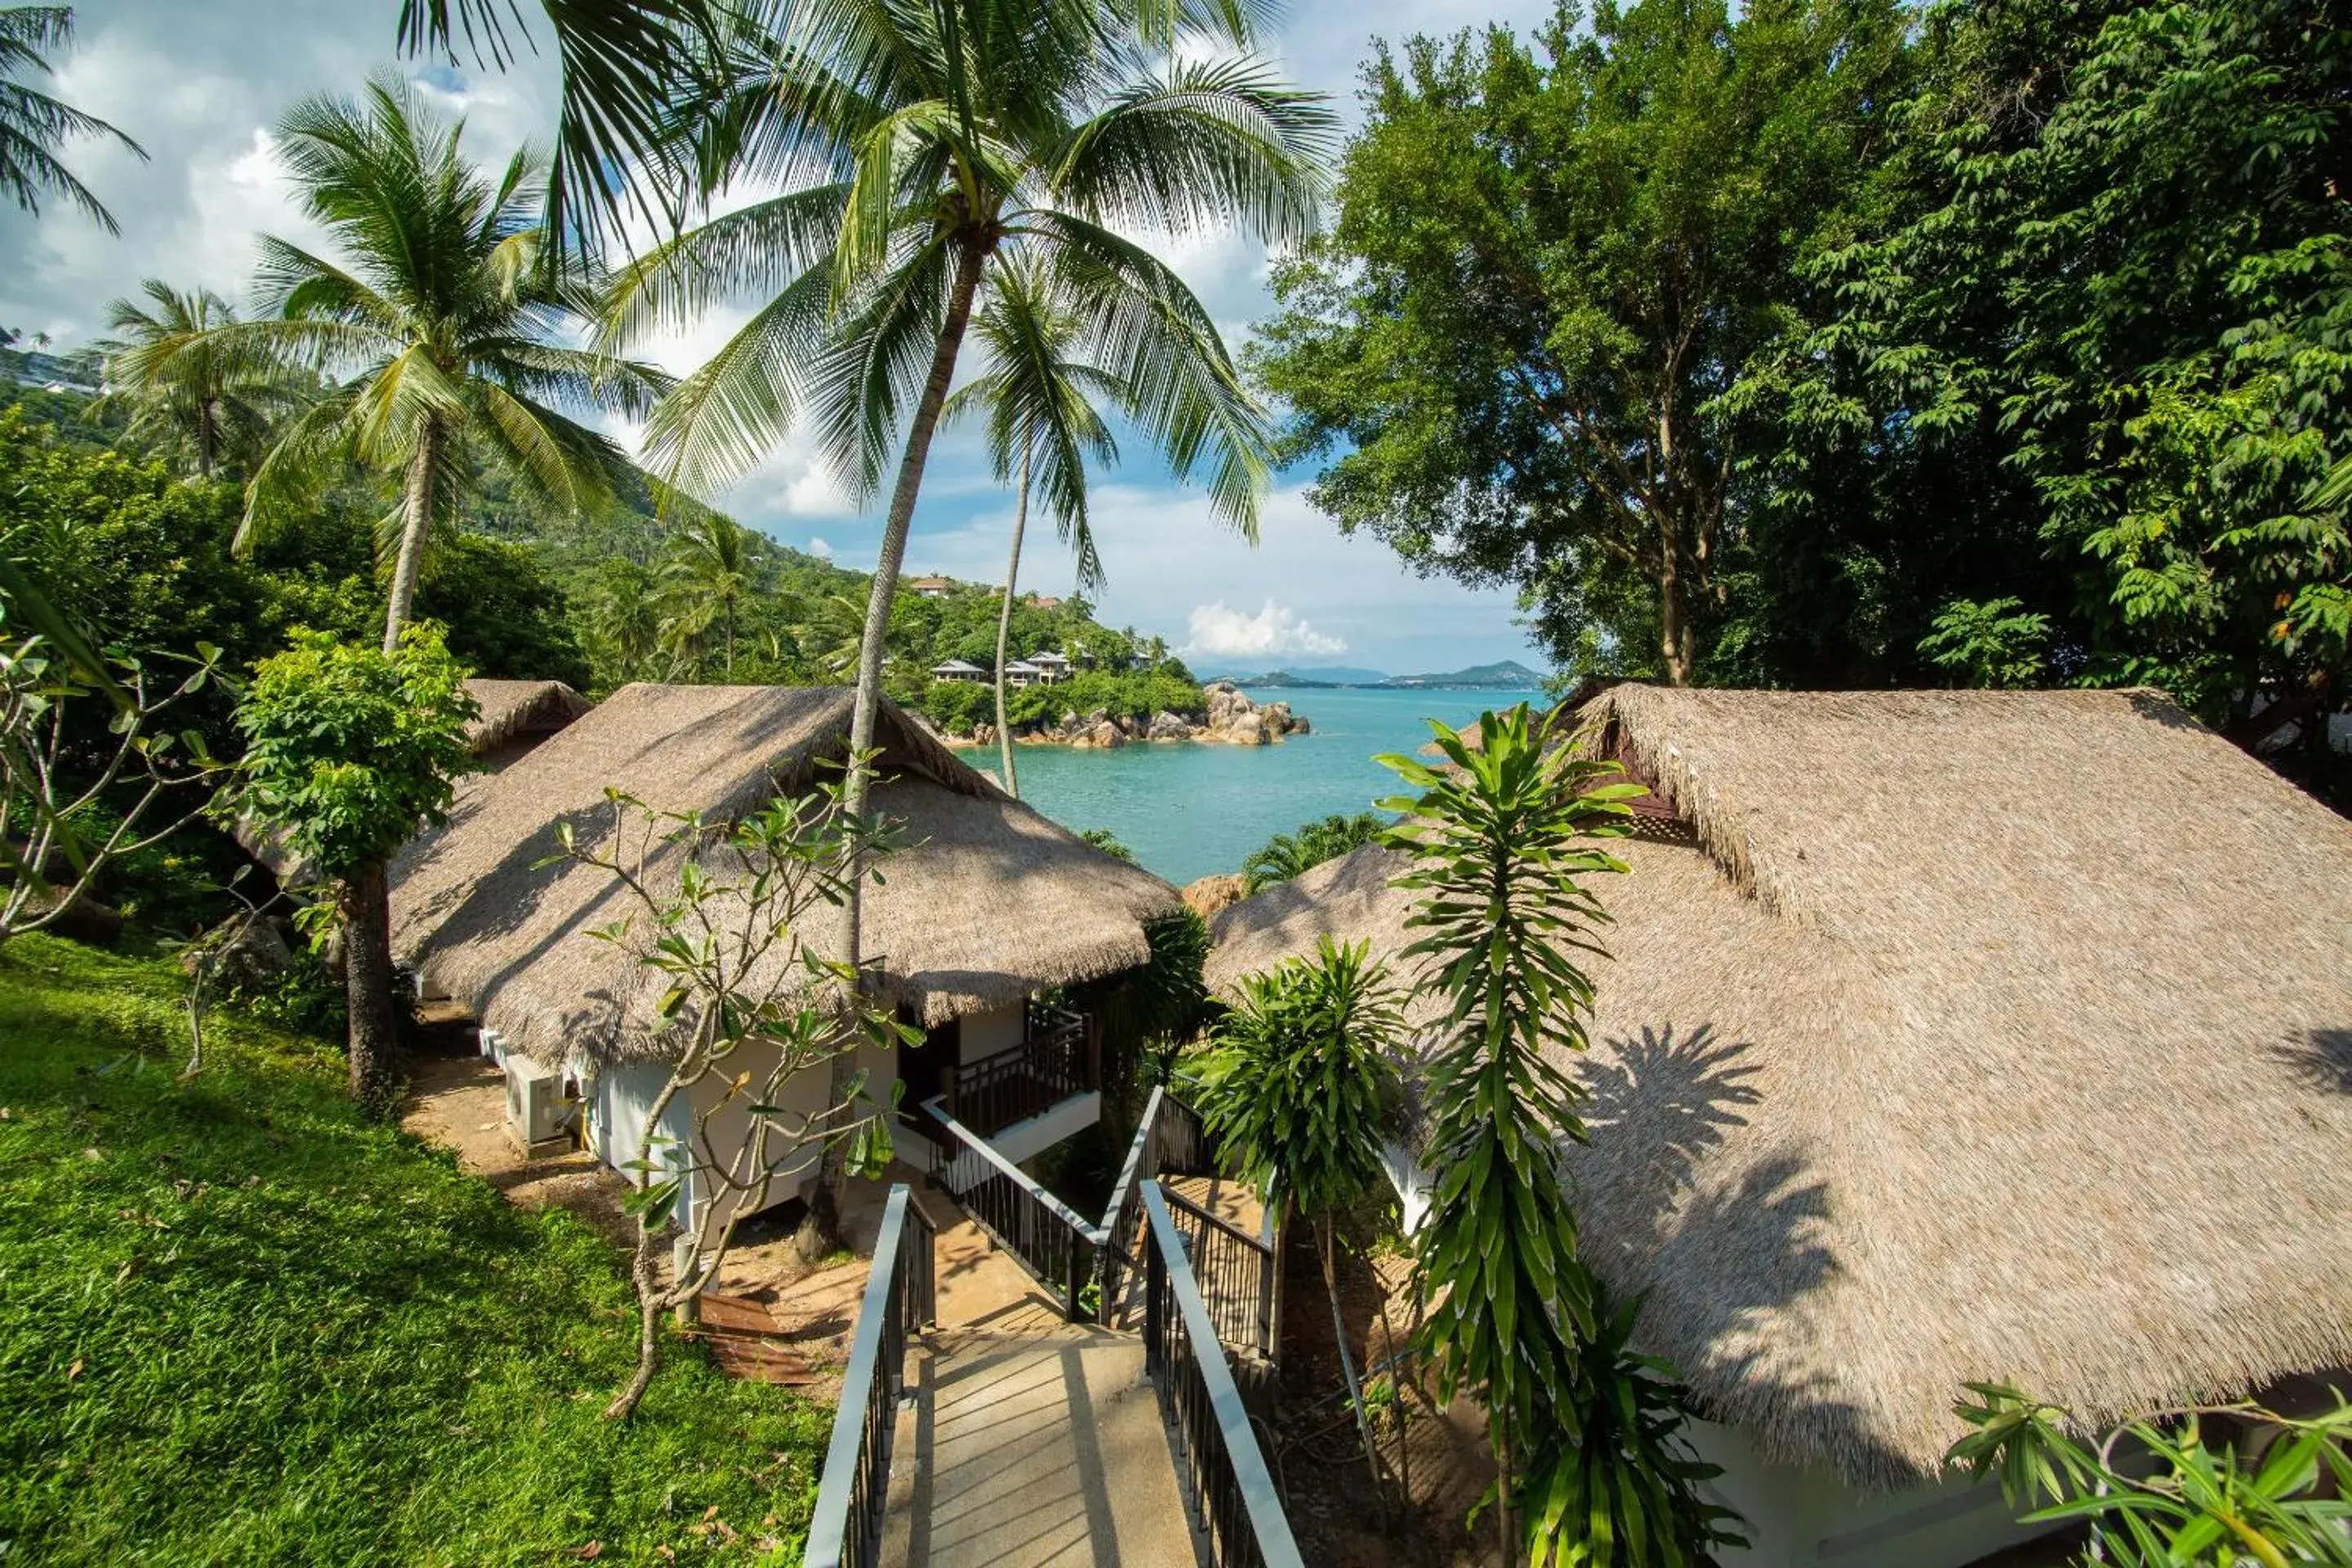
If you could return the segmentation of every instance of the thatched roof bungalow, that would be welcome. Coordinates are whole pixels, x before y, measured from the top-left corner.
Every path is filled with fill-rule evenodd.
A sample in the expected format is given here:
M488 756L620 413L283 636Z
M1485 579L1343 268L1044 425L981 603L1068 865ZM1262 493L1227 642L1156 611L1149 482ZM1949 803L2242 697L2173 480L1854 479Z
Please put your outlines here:
M1748 1447L1724 1485L1791 1545L1786 1559L1964 1563L1995 1541L1998 1499L1864 1500L1927 1481L1961 1427L1950 1408L1967 1379L2006 1379L2100 1421L2352 1363L2352 1213L2343 1166L2352 1144L2352 826L2153 694L2132 692L1771 694L1616 686L1589 701L1581 720L1655 792L1659 808L1621 851L1633 873L1599 889L1612 916L1588 1060L1592 1144L1566 1155L1593 1266L1621 1292L1648 1291L1641 1331ZM1393 952L1409 940L1395 852L1370 847L1229 909L1213 921L1210 983L1220 989L1330 932Z
M464 687L479 707L478 716L467 726L467 749L494 772L589 710L593 704L575 689L562 681L472 679Z
M394 952L416 971L422 989L465 1004L504 1053L530 1058L542 1069L640 1081L674 1055L677 1042L656 1011L666 983L633 955L590 933L634 912L631 900L610 875L572 863L538 864L556 853L558 824L570 824L584 847L614 829L604 790L614 785L664 811L696 811L721 824L813 785L822 764L845 755L853 695L845 689L635 685L621 689L494 778L481 779L457 802L446 826L419 837L394 868ZM1035 994L1118 973L1150 959L1146 923L1180 902L1167 883L1103 853L1002 792L905 714L886 702L877 727L882 769L868 806L893 820L903 841L863 893L863 944L880 994L930 1034L925 1047L868 1068L908 1079L909 1105L954 1084L958 1071L1024 1046L1034 1025L1025 1005ZM682 849L660 850L645 872L655 887L674 886ZM818 938L832 941L831 911L822 912Z

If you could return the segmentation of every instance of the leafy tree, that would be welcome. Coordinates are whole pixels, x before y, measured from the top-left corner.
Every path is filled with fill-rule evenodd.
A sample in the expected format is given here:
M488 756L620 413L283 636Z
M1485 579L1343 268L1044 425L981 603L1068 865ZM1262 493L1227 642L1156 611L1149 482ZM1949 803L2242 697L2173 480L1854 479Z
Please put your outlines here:
M1946 5L1928 12L1918 91L1905 106L1882 218L1821 265L1844 310L1806 353L1810 363L1853 367L1800 389L1817 405L1840 411L1849 432L1894 428L1923 447L1978 444L2027 483L2020 504L2053 592L2025 595L2032 609L2062 617L2054 641L2076 646L2082 679L2161 683L2249 744L2297 720L2313 743L2344 699L2352 540L2331 475L2345 462L2345 388L2352 373L2352 252L2341 174L2352 153L2352 110L2339 89L2352 61L2352 12L2337 0L2307 6L2234 0L2189 6L2027 0L2003 6ZM1949 585L1979 601L2015 590Z
M447 653L438 627L421 622L406 627L392 653L342 643L323 633L297 632L289 649L260 662L236 712L247 741L247 784L237 805L306 863L337 884L349 1006L349 1075L352 1099L378 1112L387 1111L397 1069L386 868L394 856L422 826L445 820L454 777L474 766L465 742L465 726L479 710L462 685L467 670Z
M604 674L597 684L615 684L646 677L658 649L662 632L656 576L647 567L622 557L604 563L588 586L583 620L587 639Z
M2000 1384L1973 1384L1956 1411L1976 1430L1952 1446L1946 1462L1978 1479L1997 1472L2005 1500L2028 1522L2084 1520L2093 1527L2093 1560L2115 1562L2126 1568L2231 1568L2247 1563L2282 1568L2292 1563L2352 1564L2352 1543L2343 1531L2347 1496L2352 1496L2352 1404L2334 1391L2334 1409L2300 1418L2251 1402L2156 1411L2102 1434L2094 1446L2078 1440L2070 1414ZM2119 1466L2116 1450L2127 1444L2134 1457Z
M1585 879L1627 870L1602 845L1627 831L1625 800L1643 792L1575 744L1551 745L1526 706L1482 716L1475 735L1433 722L1444 772L1405 755L1380 759L1419 794L1382 803L1406 815L1388 838L1416 859L1394 885L1423 893L1408 925L1422 933L1402 953L1423 962L1415 983L1446 1000L1429 1058L1424 1164L1438 1174L1430 1212L1414 1238L1415 1277L1424 1306L1423 1347L1434 1361L1443 1399L1466 1387L1484 1402L1498 1468L1496 1511L1507 1562L1524 1545L1538 1564L1620 1561L1696 1563L1719 1527L1695 1490L1699 1468L1646 1473L1643 1488L1596 1499L1582 1488L1581 1420L1595 1408L1619 1412L1644 1397L1638 1387L1594 1381L1628 1369L1609 1341L1599 1289L1576 1254L1577 1225L1555 1164L1559 1150L1587 1136L1577 1109L1585 1092L1557 1063L1584 1047L1593 991L1580 955L1604 953L1598 933L1609 918ZM1655 1445L1620 1434L1610 1464L1642 1465ZM1588 1528L1595 1500L1627 1528L1607 1536Z
M1384 1485L1341 1310L1335 1262L1336 1227L1342 1215L1388 1189L1381 1152L1400 1100L1392 1060L1404 1036L1401 999L1385 965L1370 959L1368 944L1336 945L1327 935L1313 963L1291 958L1269 973L1244 976L1238 999L1197 1068L1193 1096L1223 1163L1256 1186L1262 1202L1297 1215L1313 1226L1339 1352L1376 1494Z
M1108 828L1090 828L1083 831L1079 836L1088 844L1117 859L1131 864L1135 862L1133 852Z
M1905 13L1887 0L1853 5L1784 0L1732 10L1724 0L1644 0L1625 8L1563 4L1529 45L1501 27L1379 51L1366 71L1367 124L1349 148L1333 231L1276 272L1279 313L1265 329L1253 370L1293 411L1288 453L1329 457L1312 495L1346 530L1369 529L1416 566L1522 590L1559 661L1656 668L1679 684L1696 674L1703 626L1721 612L1745 518L1723 395L1790 331L1805 294L1793 266L1831 228L1875 152L1887 90L1898 79Z
M1012 257L1034 256L1068 279L1088 357L1135 392L1129 416L1170 451L1180 476L1204 466L1217 510L1249 531L1264 471L1245 434L1255 413L1208 313L1172 269L1115 225L1185 234L1232 228L1271 240L1297 237L1313 225L1329 113L1254 58L1202 58L1198 45L1246 44L1253 11L1237 5L1124 8L1103 0L948 0L932 6L875 8L841 0L802 0L781 10L779 32L730 26L711 68L722 87L697 120L693 158L709 191L782 174L793 184L662 246L623 275L612 319L624 335L698 316L719 294L766 294L748 323L657 408L647 448L673 479L695 487L741 474L807 412L820 448L861 495L877 489L898 433L905 436L864 619L850 752L869 752L898 576L926 462L972 315L992 272ZM850 810L862 811L868 775L861 765L848 775ZM855 884L845 914L845 952L858 951Z
M1279 882L1289 880L1316 866L1380 839L1390 826L1390 820L1378 813L1367 812L1354 815L1334 814L1301 826L1295 833L1277 833L1245 860L1243 868L1248 892L1253 894Z
M2047 615L2026 612L2018 598L2007 597L1982 603L1956 598L1937 616L1933 630L1919 647L1937 666L1958 673L1966 684L1977 687L2021 687L2035 684L2045 673L2051 625Z
M853 1064L859 1047L920 1044L922 1032L861 1001L842 1016L826 992L855 991L841 965L825 960L806 942L806 917L843 898L845 882L894 846L879 820L847 815L837 784L796 799L773 801L729 826L654 808L618 791L608 791L612 822L586 845L567 822L559 827L561 852L548 862L571 861L612 875L630 913L591 934L632 952L666 985L660 1013L675 1026L678 1052L647 1110L630 1167L641 1180L628 1205L638 1219L632 1273L639 1309L637 1365L604 1414L614 1420L629 1417L656 1371L661 1313L693 1301L719 1276L740 1221L765 1209L782 1169L816 1148L843 1150L852 1170L878 1176L892 1156L887 1117L854 1070L820 1109L792 1109L793 1079ZM691 1112L685 1139L666 1137L669 1106L708 1083L719 1091ZM681 1219L686 1262L664 1281L656 1240ZM711 1123L731 1107L748 1111L741 1144L714 1141ZM659 857L681 848L675 887L652 868Z
M383 647L391 652L410 613L430 534L450 521L473 462L491 463L553 504L577 509L604 501L631 466L610 439L555 411L553 401L620 414L644 414L667 381L650 368L564 344L561 334L587 317L588 296L554 276L534 198L524 189L537 168L531 153L518 153L493 184L464 160L460 129L438 125L403 82L377 80L362 105L324 96L301 102L279 122L279 146L306 212L344 246L347 262L320 257L277 237L263 237L263 287L279 319L220 328L226 340L305 358L338 377L320 398L282 429L250 485L246 537L259 537L303 506L323 479L349 460L399 479L403 499L386 528L395 544Z
M101 342L110 390L101 403L124 405L131 416L122 441L152 452L163 452L204 479L213 479L224 465L247 475L258 465L275 423L299 406L303 385L282 359L250 339L218 331L238 320L233 306L208 289L184 292L152 277L142 283L150 307L120 298L107 307L108 326L117 336Z
M23 5L0 7L0 184L23 210L37 215L43 195L59 196L113 234L121 234L115 217L57 156L57 149L68 138L84 135L110 139L145 161L146 152L121 130L17 80L26 74L51 75L47 54L70 43L75 15L71 6Z

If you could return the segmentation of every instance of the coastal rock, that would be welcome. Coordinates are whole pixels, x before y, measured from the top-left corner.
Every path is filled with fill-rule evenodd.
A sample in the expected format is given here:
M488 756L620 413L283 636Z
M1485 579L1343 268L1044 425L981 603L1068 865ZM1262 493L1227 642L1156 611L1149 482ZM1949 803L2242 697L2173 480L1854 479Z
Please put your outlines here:
M971 737L974 743L982 746L993 744L996 739L996 733L993 724L983 722L975 725Z
M1287 702L1278 701L1264 707L1261 710L1270 738L1279 738L1293 731L1296 722Z
M1125 745L1127 738L1116 724L1106 720L1092 727L1078 743L1104 749L1113 749Z
M1162 710L1153 715L1147 732L1148 739L1153 742L1186 741L1192 738L1195 727L1189 721L1170 710Z
M1183 901L1205 921L1242 900L1246 892L1246 879L1239 874L1218 874L1202 878L1186 886L1180 894Z
M1288 733L1304 735L1311 732L1309 721L1304 715L1292 715L1288 721Z
M1221 680L1206 686L1204 693L1207 710L1207 728L1213 731L1225 731L1238 713L1255 711L1255 704L1231 681Z
M1265 745L1270 739L1265 715L1253 710L1234 714L1225 727L1213 732L1211 738L1227 744L1255 746Z

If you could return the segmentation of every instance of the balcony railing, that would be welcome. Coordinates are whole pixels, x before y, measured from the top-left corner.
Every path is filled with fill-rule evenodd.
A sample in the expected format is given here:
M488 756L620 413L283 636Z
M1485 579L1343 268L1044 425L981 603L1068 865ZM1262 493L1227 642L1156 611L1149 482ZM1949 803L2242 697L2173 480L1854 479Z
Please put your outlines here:
M913 1202L909 1186L900 1183L890 1189L860 1310L803 1558L804 1568L869 1568L879 1562L898 1408L905 1385L906 1348L915 1330L936 1317L931 1226Z
M1096 1088L1087 1023L1080 1015L1034 1005L1028 1011L1024 1038L1018 1047L954 1068L944 1096L950 1115L982 1137L992 1137L1022 1121Z
M1145 1182L1139 1190L1145 1218L1145 1341L1148 1373L1154 1384L1171 1441L1187 1510L1206 1547L1205 1560L1220 1568L1303 1568L1302 1560L1210 1314L1195 1279L1166 1195L1158 1182Z

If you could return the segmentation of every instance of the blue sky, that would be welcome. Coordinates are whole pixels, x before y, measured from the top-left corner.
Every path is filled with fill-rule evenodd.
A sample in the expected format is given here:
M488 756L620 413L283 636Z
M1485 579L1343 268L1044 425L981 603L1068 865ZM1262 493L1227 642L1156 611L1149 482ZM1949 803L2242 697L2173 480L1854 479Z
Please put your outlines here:
M97 334L102 305L151 275L241 295L259 231L301 237L268 127L296 99L320 89L351 90L391 58L395 0L93 0L79 6L80 41L58 63L60 95L122 127L148 149L149 163L91 143L69 160L123 222L119 241L69 213L0 214L0 323L74 344ZM1260 546L1254 550L1211 521L1205 503L1129 443L1127 465L1105 477L1093 500L1096 530L1109 583L1098 600L1104 618L1162 636L1205 664L1365 665L1404 673L1516 657L1540 668L1507 595L1412 577L1377 541L1344 538L1305 499L1311 469L1282 475L1265 503ZM992 583L1003 575L1012 509L971 437L951 432L934 447L906 567ZM878 535L878 505L858 510L805 451L790 443L720 502L782 542L870 566ZM1471 15L1434 0L1403 0L1373 9L1339 0L1296 5L1273 47L1297 81L1330 92L1351 121L1357 69L1373 37L1459 27ZM469 147L484 160L545 134L552 121L551 75L535 62L507 75L430 73L446 107L467 116ZM1263 248L1229 241L1161 246L1237 344L1267 306ZM1066 592L1071 577L1066 552L1034 534L1023 563L1023 586ZM742 319L731 311L654 351L672 369L688 370ZM1508 0L1489 14L1524 24L1549 7Z

